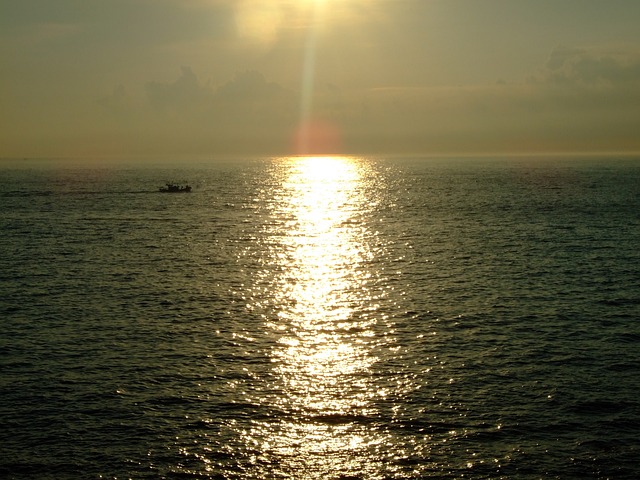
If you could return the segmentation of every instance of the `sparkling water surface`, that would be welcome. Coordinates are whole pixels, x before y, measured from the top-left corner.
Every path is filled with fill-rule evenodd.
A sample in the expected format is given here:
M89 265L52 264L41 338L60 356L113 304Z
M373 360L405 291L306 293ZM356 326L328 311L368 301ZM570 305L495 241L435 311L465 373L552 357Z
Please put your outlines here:
M0 381L0 475L4 478L219 478L380 479L403 478L639 478L640 448L640 160L599 158L407 159L344 157L296 157L224 161L212 160L156 166L129 164L78 165L29 161L0 163ZM193 193L163 194L157 188L170 180L190 182Z

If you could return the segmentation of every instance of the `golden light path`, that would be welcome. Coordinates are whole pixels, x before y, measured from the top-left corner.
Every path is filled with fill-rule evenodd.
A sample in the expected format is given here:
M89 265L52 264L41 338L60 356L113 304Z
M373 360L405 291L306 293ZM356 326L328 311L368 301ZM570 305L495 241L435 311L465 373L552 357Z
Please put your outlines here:
M373 254L362 239L367 230L358 219L364 205L363 184L364 164L349 157L299 157L284 160L288 173L280 199L276 205L276 215L285 222L275 226L271 269L280 272L273 281L273 316L265 319L266 327L278 341L271 354L275 394L261 401L277 405L283 417L269 422L256 422L252 431L246 433L246 442L263 442L258 448L269 457L275 474L292 475L296 478L318 478L323 475L361 473L374 466L372 461L367 467L366 452L384 440L380 434L373 434L365 421L374 414L373 399L382 395L375 387L371 369L376 360L373 350L378 339L374 336L376 300L367 288L369 274L364 266Z
M293 221L285 244L291 255L287 262L288 271L278 291L282 304L292 305L291 309L280 312L280 319L285 321L291 333L282 340L284 348L276 354L280 357L279 369L287 380L292 393L297 393L301 378L291 378L304 372L317 386L319 381L331 381L334 377L366 369L371 361L359 345L343 342L345 335L352 327L354 308L361 288L358 267L364 260L355 225L350 224L354 192L358 191L358 168L349 159L333 157L308 157L298 162L289 179L291 195L290 214ZM339 396L327 398L312 394L303 381L304 395L298 398L306 408L324 414L346 414L353 405L353 399L347 400ZM321 385L318 394L325 388ZM359 324L361 331L365 325Z

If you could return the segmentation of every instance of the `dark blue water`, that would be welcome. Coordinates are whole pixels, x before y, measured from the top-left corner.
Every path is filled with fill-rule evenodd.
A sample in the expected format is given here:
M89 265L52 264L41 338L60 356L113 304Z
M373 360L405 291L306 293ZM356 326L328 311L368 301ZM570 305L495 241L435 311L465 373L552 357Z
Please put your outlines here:
M118 163L82 165L59 162L4 162L0 167L0 412L0 478L301 478L549 478L636 479L640 473L640 160L625 158L397 159L344 157L185 162L159 166ZM157 188L170 180L190 182L193 193L163 194Z

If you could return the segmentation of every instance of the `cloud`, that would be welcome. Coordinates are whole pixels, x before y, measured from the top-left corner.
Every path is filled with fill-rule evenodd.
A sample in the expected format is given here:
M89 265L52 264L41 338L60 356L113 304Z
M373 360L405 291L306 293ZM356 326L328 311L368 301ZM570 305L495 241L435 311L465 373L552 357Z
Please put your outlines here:
M263 74L254 70L237 73L234 78L215 88L209 82L202 84L190 66L182 66L180 77L173 82L166 83L156 82L148 82L145 86L147 104L145 108L149 108L152 112L171 115L183 118L207 122L212 125L230 124L237 122L244 124L252 124L258 121L275 123L284 118L290 119L294 111L294 103L295 94L274 82L267 81Z
M350 131L345 137L352 140L356 148L393 151L475 152L480 151L599 151L640 150L640 140L635 131L640 122L640 51L632 48L600 49L558 47L552 51L547 63L526 82L456 87L399 87L371 89L359 98L360 108L352 109L358 116L345 123Z
M213 92L208 85L201 85L191 67L183 66L181 69L181 75L174 83L148 82L145 87L149 103L153 109L162 112L170 111L183 112L189 112L202 109L212 102L213 98Z
M558 47L552 51L548 61L528 81L470 86L404 86L362 89L344 87L334 83L318 82L314 92L310 117L301 118L300 92L273 81L257 70L245 70L216 85L212 80L200 78L190 66L183 66L172 81L146 81L141 88L119 84L93 102L100 112L61 111L54 129L45 127L68 144L109 154L150 153L156 152L285 154L292 153L297 133L313 131L300 127L304 119L314 127L320 140L332 139L332 144L340 145L344 153L423 153L531 152L581 150L640 150L640 141L634 127L640 123L640 88L639 55L632 49L613 50Z
M597 55L585 49L555 49L535 81L459 87L393 87L362 90L345 90L333 84L318 84L313 101L313 121L331 128L346 153L387 152L455 152L464 153L485 152L585 150L627 150L640 148L633 126L640 123L640 114L635 106L640 102L640 85L632 74L633 55L627 54L623 57ZM136 150L150 147L178 152L209 151L267 153L290 153L300 126L299 93L267 79L261 72L254 70L243 71L218 86L199 79L193 69L185 66L173 82L146 82L143 99L134 99L122 85L101 100L100 105L112 120L112 131L120 132L130 140L122 149ZM583 66L588 62L598 66L598 75Z
M545 69L542 73L542 80L558 84L565 84L585 86L632 86L640 87L640 50L627 48L622 49L599 49L571 48L559 46L552 51Z
M101 136L104 132L126 138L126 142L118 145L124 150L140 151L149 148L156 148L168 151L192 152L225 151L282 152L287 150L298 119L296 94L275 82L268 81L261 72L251 70L238 73L230 80L216 87L209 81L201 81L191 67L183 66L176 80L167 82L150 81L145 84L142 98L135 99L124 86L118 85L111 93L100 98L97 104L102 112L103 123Z
M111 93L100 98L97 102L104 111L106 115L117 117L120 120L130 114L133 107L133 100L123 85L121 84L116 86Z
M254 102L276 98L284 93L284 89L276 83L267 81L262 73L254 70L238 73L234 79L223 85L217 91L217 96L225 100L245 103L246 102Z
M297 97L295 93L274 82L267 81L263 74L257 71L245 71L236 75L232 80L224 84L217 89L214 100L214 111L211 116L231 124L235 124L240 128L249 125L263 128L267 130L278 125L290 125L296 120L297 110Z

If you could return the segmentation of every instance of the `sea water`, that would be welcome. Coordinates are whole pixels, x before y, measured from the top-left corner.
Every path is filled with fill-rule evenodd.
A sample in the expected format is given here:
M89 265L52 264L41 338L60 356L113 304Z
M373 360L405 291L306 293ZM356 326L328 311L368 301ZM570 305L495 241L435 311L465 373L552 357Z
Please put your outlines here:
M405 478L636 479L640 474L640 160L632 158L433 158L295 157L189 161L159 164L34 161L4 162L0 167L0 475L4 478L217 478L380 479ZM192 193L165 194L157 191L167 180L190 183Z

